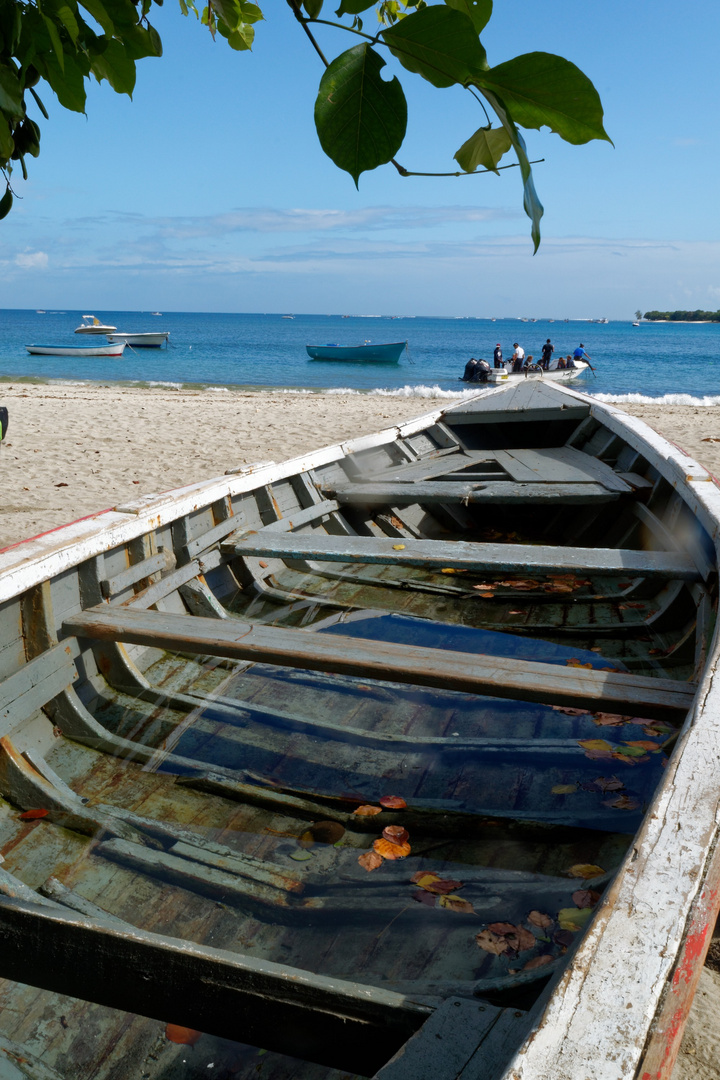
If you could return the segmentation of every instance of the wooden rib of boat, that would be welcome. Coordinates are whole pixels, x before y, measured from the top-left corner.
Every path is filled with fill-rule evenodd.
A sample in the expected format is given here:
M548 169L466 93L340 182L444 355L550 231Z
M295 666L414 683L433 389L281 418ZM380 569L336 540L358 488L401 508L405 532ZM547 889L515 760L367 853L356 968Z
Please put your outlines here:
M85 345L76 345L36 344L26 345L26 348L31 355L64 356L95 356L118 357L122 356L125 346L124 340L112 343L104 344L96 343Z
M368 343L351 346L335 344L317 345L307 345L306 350L311 360L354 362L398 362L403 352L407 347L407 341L388 343Z
M58 1080L214 1075L336 1080L337 1071L389 1080L669 1077L719 903L720 857L717 853L720 715L715 632L720 491L706 471L639 421L583 395L536 380L484 390L461 404L282 464L261 463L170 493L142 498L7 549L0 557L0 1050L22 1075Z

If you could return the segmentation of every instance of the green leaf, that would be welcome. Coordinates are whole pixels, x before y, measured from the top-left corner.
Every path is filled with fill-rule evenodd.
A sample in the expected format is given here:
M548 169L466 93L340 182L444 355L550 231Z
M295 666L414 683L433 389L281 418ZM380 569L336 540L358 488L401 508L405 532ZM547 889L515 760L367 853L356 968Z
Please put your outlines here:
M254 39L254 27L247 25L243 26L231 31L223 21L217 22L217 29L222 36L226 38L230 47L237 51L246 51L251 49Z
M526 128L539 128L546 125L571 144L582 144L594 139L610 140L603 127L603 110L599 96L593 84L573 63L553 54L534 52L513 59L487 71L479 81L479 85L499 95L516 123Z
M5 193L0 201L0 220L4 219L11 210L13 201L13 195L8 183Z
M416 11L381 34L391 51L407 69L421 75L436 87L447 87L459 83L465 86L487 69L486 54L467 16L447 7L433 6Z
M62 45L57 27L50 17L42 13L42 18L53 48L57 62L61 70L64 70L64 63L65 59Z
M245 0L213 0L212 6L216 14L227 26L231 32L240 31L247 24L252 24L263 19L262 11L254 3L250 3Z
M115 29L113 21L101 1L102 0L80 0L83 6L100 26L105 34L109 36L113 36Z
M136 78L135 62L128 56L124 47L119 41L111 38L104 52L93 58L92 67L93 73L100 82L103 78L107 80L114 91L118 93L125 93L131 96L134 89Z
M318 18L321 12L323 4L323 0L303 0L303 5L307 13L310 18Z
M0 161L8 161L13 153L15 146L10 127L4 115L0 111Z
M137 24L125 26L118 32L129 58L136 60L151 56L162 56L162 45L158 32L150 25L144 26Z
M360 174L390 161L401 146L407 125L407 104L399 80L395 78L388 82L379 77L385 62L368 44L361 44L346 51L332 62L322 77L315 107L315 123L322 148L338 167L350 173L357 185Z
M356 15L365 11L374 6L375 0L341 0L340 5L335 14L339 17L345 14Z
M503 156L512 147L512 141L510 136L504 128L492 128L482 127L464 143L454 156L460 166L467 172L472 172L481 166L487 169L497 172L497 165Z
M55 93L61 105L70 110L83 113L85 109L86 95L84 76L89 73L89 62L86 71L82 70L75 57L66 53L64 70L58 65L53 52L47 52L43 55L37 55L34 59L35 65Z
M57 19L67 31L74 45L76 45L79 37L80 29L76 18L70 7L65 3L59 3L54 6L54 12Z
M491 17L493 8L493 0L445 0L446 5L467 15L471 20L477 34L480 34Z
M540 242L540 223L544 210L535 190L532 172L524 140L517 127L505 108L502 100L486 89L481 87L481 91L492 107L510 138L517 156L523 181L523 204L525 211L532 223L531 233L534 245L534 252L537 252Z
M25 114L22 103L22 83L16 71L4 63L0 62L0 107L9 117L19 118Z

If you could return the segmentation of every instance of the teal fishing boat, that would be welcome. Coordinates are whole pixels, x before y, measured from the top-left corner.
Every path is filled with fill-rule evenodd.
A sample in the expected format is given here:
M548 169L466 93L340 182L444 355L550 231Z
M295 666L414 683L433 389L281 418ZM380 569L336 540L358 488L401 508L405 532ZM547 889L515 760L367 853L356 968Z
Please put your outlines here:
M720 706L716 633L720 490L706 471L638 420L563 386L527 380L484 389L462 403L287 462L243 466L201 483L126 503L0 552L0 1074L20 1080L190 1080L199 1076L335 1080L342 1074L393 1080L668 1079L720 900L717 793L720 788Z
M402 354L407 348L407 341L375 344L367 342L362 345L347 346L337 344L315 345L307 345L306 350L311 360L354 362L376 362L395 363L399 361Z

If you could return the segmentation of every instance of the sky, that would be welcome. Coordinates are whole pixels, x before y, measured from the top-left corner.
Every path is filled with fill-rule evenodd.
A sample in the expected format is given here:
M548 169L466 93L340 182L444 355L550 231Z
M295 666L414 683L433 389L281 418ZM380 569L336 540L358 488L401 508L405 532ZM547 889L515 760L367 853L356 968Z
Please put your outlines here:
M717 63L720 11L718 0L690 0L683 6L663 0L499 0L482 38L492 65L535 50L556 53L575 62L595 84L604 104L606 129L613 141L570 146L548 130L524 132L531 158L545 159L533 169L544 212L541 249L534 257L518 171L456 178L401 178L390 164L360 177L359 188L324 155L314 130L313 109L322 67L283 0L260 0L267 21L258 24L253 53L236 53L193 18L182 17L176 0L167 0L150 16L163 38L164 57L141 60L133 101L93 82L89 89L86 116L66 112L43 83L37 87L51 117L42 122L41 157L28 160L29 182L14 172L15 208L0 225L0 308L254 312L631 319L636 309L720 308L720 217L718 211L720 69ZM408 135L397 157L407 169L453 171L453 154L483 121L476 103L462 88L437 89L404 70L384 51L387 75L399 74L409 101ZM333 29L318 35L332 57L355 43ZM333 19L333 0L326 0L324 14Z

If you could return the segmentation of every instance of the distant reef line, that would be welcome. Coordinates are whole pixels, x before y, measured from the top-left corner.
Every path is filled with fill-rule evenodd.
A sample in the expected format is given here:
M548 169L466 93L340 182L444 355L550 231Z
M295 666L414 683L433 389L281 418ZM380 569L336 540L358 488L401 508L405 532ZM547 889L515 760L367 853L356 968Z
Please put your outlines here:
M683 310L671 311L649 311L644 314L643 318L648 321L685 322L720 322L720 310L714 312L698 310L693 311Z

